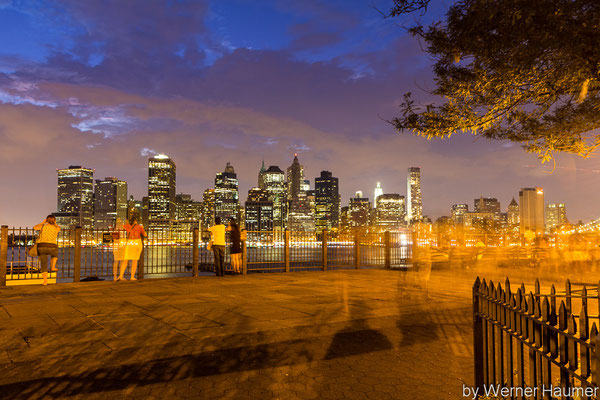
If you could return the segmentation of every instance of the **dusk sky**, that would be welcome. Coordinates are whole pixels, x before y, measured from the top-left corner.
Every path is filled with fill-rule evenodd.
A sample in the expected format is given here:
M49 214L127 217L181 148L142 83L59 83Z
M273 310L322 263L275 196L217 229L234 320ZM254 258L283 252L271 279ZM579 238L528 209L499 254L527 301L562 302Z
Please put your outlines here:
M147 193L147 158L161 152L173 158L177 166L177 190L201 200L204 189L214 186L214 176L230 161L238 174L241 200L245 200L248 189L256 185L261 163L288 168L296 150L312 187L321 170L329 170L339 178L343 206L358 189L372 199L377 180L381 182L385 193L406 194L406 173L409 166L421 166L424 213L433 219L448 214L453 203L468 203L472 209L474 197L498 197L504 210L521 187L543 186L547 202L566 202L568 219L574 222L600 217L599 197L600 161L597 154L586 160L571 155L558 155L555 171L511 142L491 142L460 134L447 141L431 141L396 132L384 119L394 117L405 91L411 91L423 102L433 100L425 91L433 88L432 61L402 26L412 23L414 17L386 20L372 5L386 11L392 6L392 0L307 0L297 1L275 0L155 1L151 0L65 1L0 1L0 225L31 226L56 210L56 169L78 164L95 169L95 179L114 176L129 182L129 192L139 199ZM442 15L450 1L437 1L426 18Z

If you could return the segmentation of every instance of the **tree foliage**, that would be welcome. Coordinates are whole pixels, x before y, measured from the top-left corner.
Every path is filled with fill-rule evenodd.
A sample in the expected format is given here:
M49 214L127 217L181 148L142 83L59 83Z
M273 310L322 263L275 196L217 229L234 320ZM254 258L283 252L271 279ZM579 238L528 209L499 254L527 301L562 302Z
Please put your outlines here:
M400 131L410 131L428 138L438 137L446 138L457 132L466 132L492 139L507 139L520 143L529 151L537 153L544 161L551 159L554 152L568 152L588 157L600 144L600 117L600 0L458 0L450 7L444 20L425 26L418 25L411 28L411 33L424 41L427 51L434 59L435 88L432 93L445 99L437 104L416 105L410 92L404 95L400 116L390 121ZM426 10L429 0L395 0L390 16Z

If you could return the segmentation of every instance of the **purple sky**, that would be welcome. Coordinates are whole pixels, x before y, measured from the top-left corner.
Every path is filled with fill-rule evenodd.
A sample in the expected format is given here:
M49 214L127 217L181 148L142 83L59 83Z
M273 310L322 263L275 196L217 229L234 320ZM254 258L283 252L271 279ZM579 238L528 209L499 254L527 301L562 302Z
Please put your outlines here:
M230 160L239 176L241 199L256 182L261 163L288 168L296 150L312 185L321 170L329 170L339 178L344 206L357 189L372 198L376 182L381 180L384 192L406 194L406 168L421 166L424 212L433 218L448 214L452 203L469 203L481 195L500 198L503 210L521 187L544 186L547 202L566 202L569 220L600 218L598 184L600 162L596 155L586 160L564 154L557 158L557 169L541 164L535 156L508 142L490 142L460 135L445 141L431 141L396 132L382 118L393 118L404 92L412 91L423 101L429 100L424 91L432 87L431 61L400 25L412 22L412 17L385 21L368 0L294 1L123 1L0 1L0 188L0 225L29 226L56 210L56 169L78 164L96 169L95 177L115 176L128 181L131 194L140 199L147 191L147 158L155 152L169 154L177 163L177 190L200 200L204 189L213 186L215 174ZM449 1L439 0L432 9L433 16L441 14ZM388 10L392 1L374 0L377 7Z

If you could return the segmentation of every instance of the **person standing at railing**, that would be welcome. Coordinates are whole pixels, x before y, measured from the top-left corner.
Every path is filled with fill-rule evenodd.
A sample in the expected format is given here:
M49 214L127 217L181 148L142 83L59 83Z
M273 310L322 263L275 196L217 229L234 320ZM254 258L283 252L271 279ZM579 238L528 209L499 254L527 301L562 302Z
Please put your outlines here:
M224 276L224 265L225 247L226 243L225 238L225 226L221 224L221 220L220 217L216 217L214 226L207 228L211 234L212 238L212 250L214 255L216 276Z
M241 236L241 232L239 227L234 218L230 218L228 227L226 229L230 234L231 245L230 246L230 253L231 261L234 273L238 274L242 271L240 270L242 263Z
M52 215L48 215L43 222L34 226L33 229L40 231L39 237L37 241L37 247L38 255L41 266L43 285L47 285L48 267L48 256L51 256L51 271L55 272L59 270L56 267L58 259L58 249L57 238L60 228L56 223L56 218Z
M124 246L123 258L120 262L120 273L117 280L124 280L124 274L130 259L131 261L131 276L130 280L136 280L135 275L138 263L143 247L142 238L146 238L147 236L143 226L138 223L137 216L132 215L127 223L124 227L127 233L126 242Z
M121 218L117 218L113 231L111 232L113 240L112 247L113 245L113 280L116 281L118 280L119 272L119 263L123 260L125 248L126 239L120 236L124 230L124 226L123 222Z

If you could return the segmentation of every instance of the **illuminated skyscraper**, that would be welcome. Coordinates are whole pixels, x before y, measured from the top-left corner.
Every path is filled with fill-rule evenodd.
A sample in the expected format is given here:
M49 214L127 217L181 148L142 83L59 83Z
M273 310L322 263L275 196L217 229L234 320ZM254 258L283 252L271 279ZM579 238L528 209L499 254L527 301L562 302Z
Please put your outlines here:
M376 208L376 221L377 225L386 229L397 229L404 225L406 217L405 208L405 197L398 194L382 194L377 197Z
M296 153L292 165L287 170L288 229L295 231L314 231L315 227L314 212L307 193L311 185L304 180L304 169L298 160Z
M127 182L119 180L113 177L108 177L103 180L96 180L95 189L94 224L96 228L103 229L107 229L115 227L117 217L124 223L127 217L128 210L127 191Z
M149 228L163 228L170 227L176 216L176 203L175 199L176 189L176 166L172 159L165 155L161 154L150 158L148 166L148 220Z
M547 204L545 208L546 228L547 233L550 233L554 230L568 223L566 216L566 208L564 203L550 203L552 204Z
M374 193L374 203L376 208L377 206L377 200L379 196L383 194L383 190L379 181L377 184Z
M421 220L423 215L422 197L421 190L421 184L420 167L408 167L407 186L407 221L409 224Z
M454 204L451 208L451 213L452 219L456 225L463 225L465 222L465 217L468 213L468 205L466 204Z
M203 202L202 213L202 229L205 230L209 227L214 225L215 209L215 189L206 189L203 194L203 199L202 204Z
M315 222L317 231L321 231L325 229L339 228L340 199L338 178L332 176L332 173L328 171L321 171L320 177L315 178Z
M544 193L542 188L538 187L536 188L522 188L519 194L520 227L522 235L529 230L537 234L544 234Z
M297 154L294 154L294 159L292 164L287 170L287 188L288 200L296 200L300 195L304 181L304 167L299 163L298 159Z
M203 203L192 199L191 195L182 193L176 195L176 220L178 229L188 232L197 227L198 227L201 220Z
M217 173L215 181L215 217L220 217L222 222L225 223L231 218L235 218L239 223L239 203L238 180L233 167L228 161L224 171L225 172Z
M480 213L486 212L495 214L499 215L501 213L501 209L500 202L495 198L481 197L474 200L474 211Z
M284 172L277 166L270 166L268 169L264 169L264 162L259 175L259 188L265 190L268 196L268 200L273 203L273 230L282 230L286 228L287 224L287 189Z
M248 197L245 203L245 226L248 231L273 231L273 202L269 200L269 195L266 190L258 188L251 188L248 193Z
M371 213L372 205L368 198L360 197L355 197L350 199L349 209L348 213L349 223L350 227L365 227L370 225Z
M56 216L58 225L65 228L80 226L84 228L92 228L94 216L94 202L93 198L94 182L93 176L94 170L78 166L70 166L69 168L57 170L58 176L57 207L57 212L53 214Z
M518 225L520 220L519 209L518 203L516 202L514 198L513 198L508 207L507 212L507 221L510 226L514 226Z

